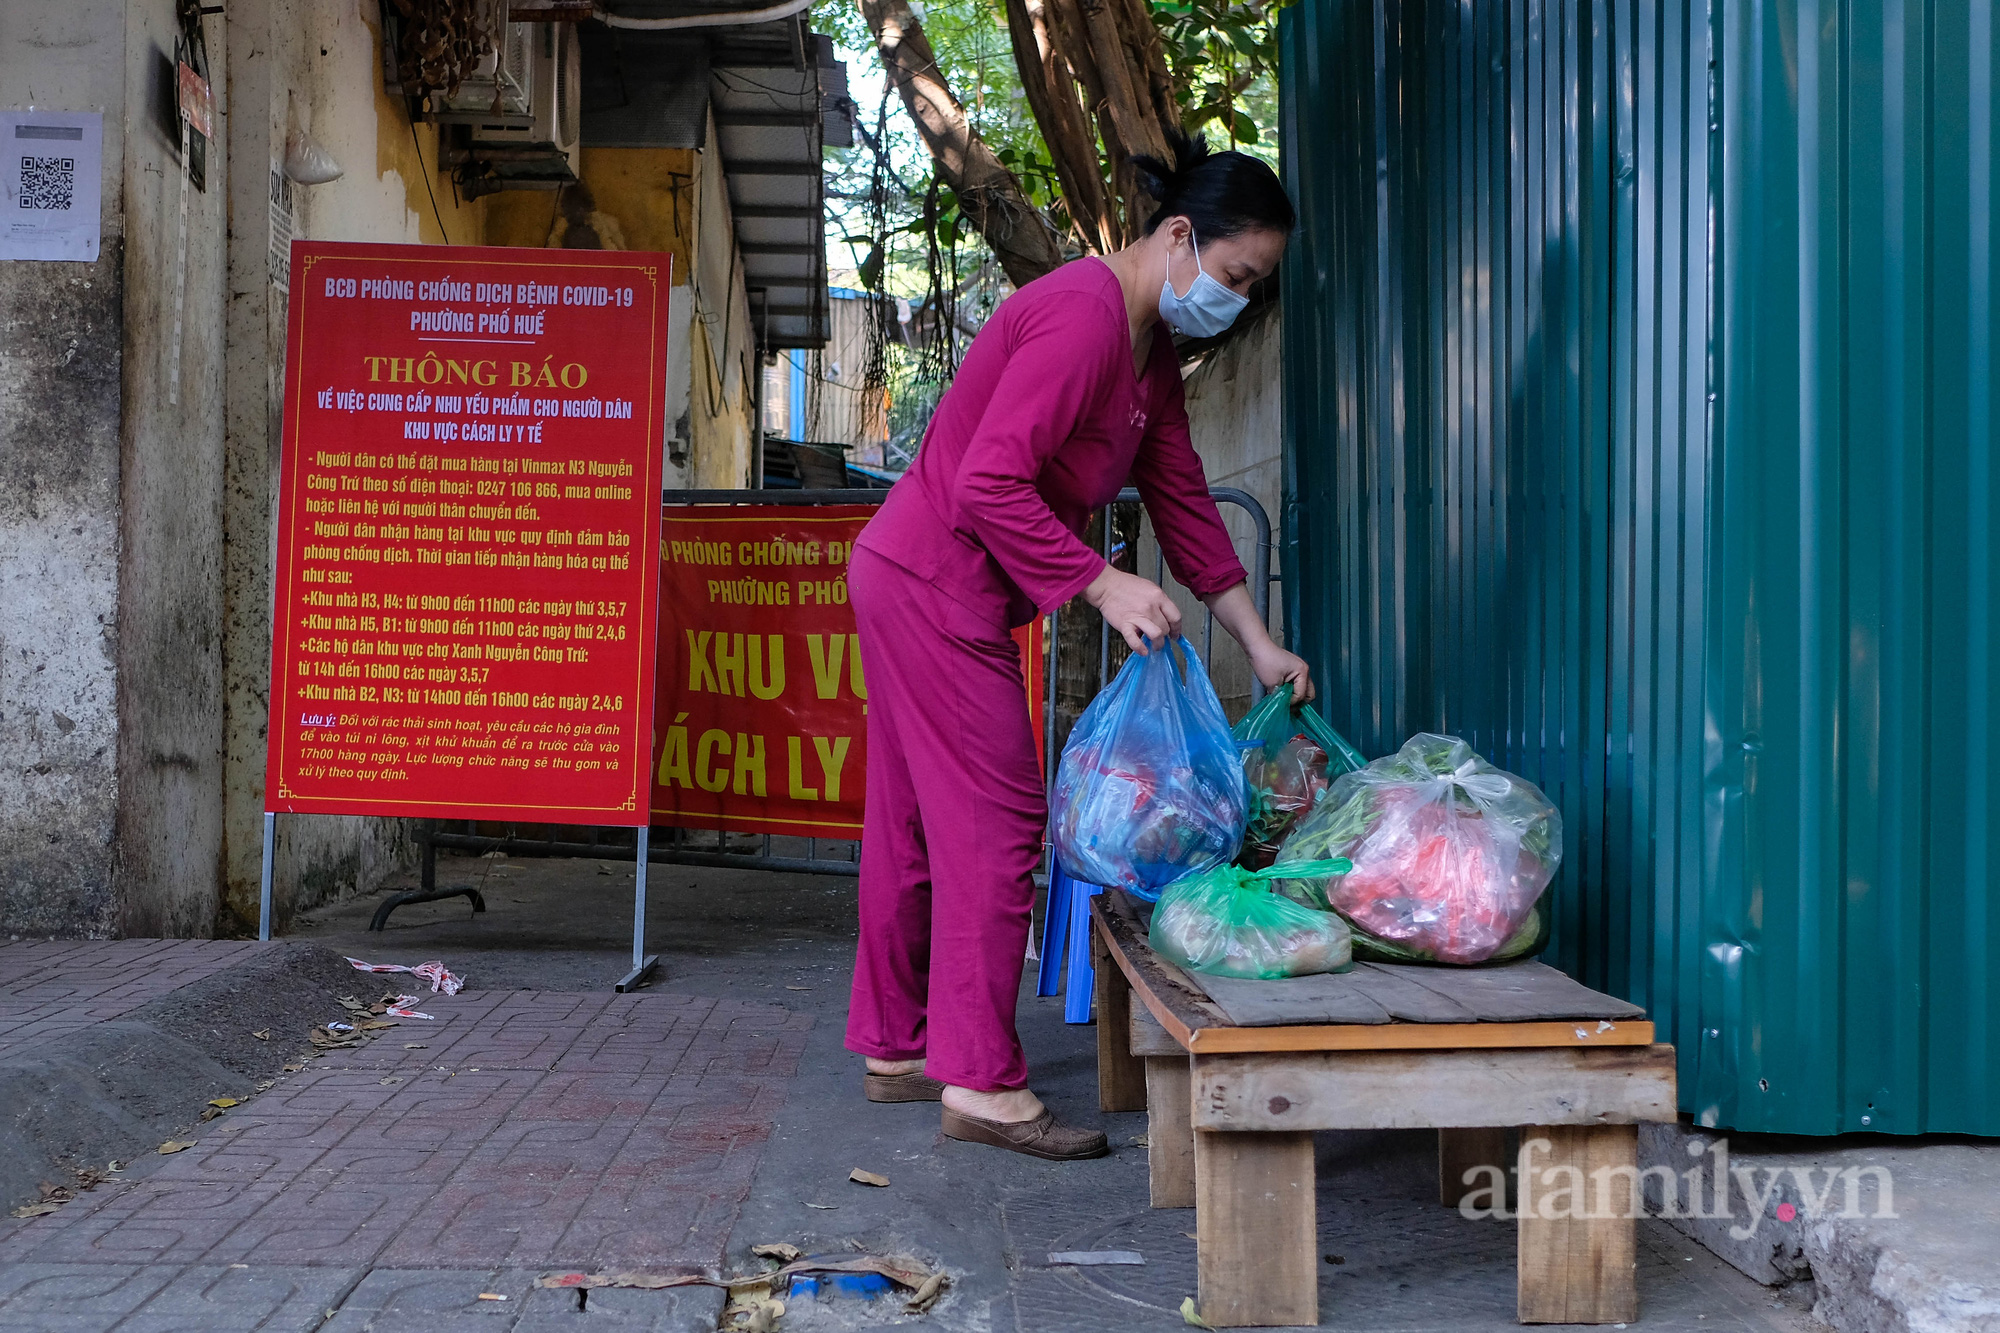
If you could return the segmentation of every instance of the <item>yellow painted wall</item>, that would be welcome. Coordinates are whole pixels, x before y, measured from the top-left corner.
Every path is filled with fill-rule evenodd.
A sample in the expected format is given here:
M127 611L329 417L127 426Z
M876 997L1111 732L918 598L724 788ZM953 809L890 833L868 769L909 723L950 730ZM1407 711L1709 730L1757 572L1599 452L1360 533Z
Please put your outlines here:
M740 366L750 358L748 303L733 255L734 242L726 195L713 163L690 149L585 148L581 156L579 177L591 192L594 211L611 219L628 249L670 253L681 309L697 317L676 324L670 337L669 416L677 419L684 406L687 414L688 474L680 484L727 489L746 486L750 474L751 410ZM561 200L552 192L519 191L490 196L485 202L485 244L542 247L560 235ZM701 236L711 267L726 276L694 298L697 237ZM725 324L727 348L715 348Z
M744 396L744 379L739 375L731 385L713 369L717 359L706 323L698 318L690 323L689 349L693 366L693 380L690 391L693 486L706 489L735 489L749 486L752 442L750 404ZM740 337L731 336L731 344L740 344Z
M629 249L671 253L674 258L674 284L685 285L693 248L696 154L691 150L656 148L585 148L581 153L580 177L593 194L596 210L616 219ZM486 244L541 247L547 244L559 211L554 192L510 191L486 198Z
M416 218L420 241L425 244L485 245L486 215L494 196L464 202L456 196L449 171L437 170L440 127L425 122L411 126L400 100L380 91L378 80L376 168L378 176L393 170L405 185L406 205Z

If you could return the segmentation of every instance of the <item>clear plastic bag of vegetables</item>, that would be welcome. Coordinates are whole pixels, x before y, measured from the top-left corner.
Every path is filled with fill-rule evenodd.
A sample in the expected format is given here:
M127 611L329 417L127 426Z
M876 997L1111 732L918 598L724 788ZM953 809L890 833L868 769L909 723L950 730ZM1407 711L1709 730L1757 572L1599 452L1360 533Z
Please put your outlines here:
M1183 637L1143 655L1134 654L1078 720L1064 749L1051 793L1052 839L1064 872L1083 882L1123 888L1149 901L1174 880L1233 859L1239 849L1247 813L1247 797L1237 749L1225 716L1198 655Z
M1413 737L1397 752L1338 779L1324 799L1297 823L1272 870L1289 872L1277 891L1300 903L1337 912L1354 928L1356 955L1377 961L1471 964L1521 957L1539 950L1548 938L1543 896L1561 861L1561 814L1533 784L1490 765L1459 738L1425 733ZM1331 857L1349 858L1354 868L1345 874L1325 875L1314 864Z
M1365 763L1360 754L1309 706L1294 709L1289 681L1264 697L1235 727L1232 733L1241 748L1250 806L1240 864L1256 870L1272 863L1285 836L1300 816L1315 805L1339 775L1361 769Z
M1195 972L1249 979L1270 979L1343 971L1352 966L1352 932L1339 916L1303 906L1272 891L1270 881L1278 877L1278 868L1252 872L1227 863L1177 881L1165 888L1154 910L1148 937L1153 949L1170 961ZM1289 873L1339 874L1350 866L1346 860L1331 859L1289 869Z

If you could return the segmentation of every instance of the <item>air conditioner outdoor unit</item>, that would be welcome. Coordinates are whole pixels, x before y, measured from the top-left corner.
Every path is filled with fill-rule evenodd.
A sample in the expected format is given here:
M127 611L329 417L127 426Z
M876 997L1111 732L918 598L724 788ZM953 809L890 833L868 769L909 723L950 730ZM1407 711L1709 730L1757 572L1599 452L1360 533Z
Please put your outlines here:
M430 119L440 123L477 124L484 122L525 126L533 121L532 87L536 25L503 21L500 37L472 75L466 78L454 94L432 96Z
M573 24L565 23L509 24L504 47L510 57L517 45L517 28L526 51L526 114L468 117L471 156L490 165L508 188L552 188L577 179L580 150L581 53Z

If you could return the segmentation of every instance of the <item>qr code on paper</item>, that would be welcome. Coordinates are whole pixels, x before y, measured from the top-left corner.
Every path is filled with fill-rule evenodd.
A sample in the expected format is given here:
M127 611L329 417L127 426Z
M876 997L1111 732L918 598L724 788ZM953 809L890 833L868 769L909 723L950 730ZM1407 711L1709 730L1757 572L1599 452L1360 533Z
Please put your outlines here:
M75 158L23 156L21 160L20 207L24 209L67 210L73 206Z

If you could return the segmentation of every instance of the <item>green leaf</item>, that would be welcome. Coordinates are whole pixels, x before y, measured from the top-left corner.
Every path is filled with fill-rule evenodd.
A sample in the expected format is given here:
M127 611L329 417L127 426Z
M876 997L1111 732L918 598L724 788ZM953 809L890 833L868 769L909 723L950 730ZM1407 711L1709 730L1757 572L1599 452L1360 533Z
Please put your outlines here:
M1233 136L1240 142L1253 144L1259 141L1259 128L1246 112L1238 108L1234 114L1232 125Z

